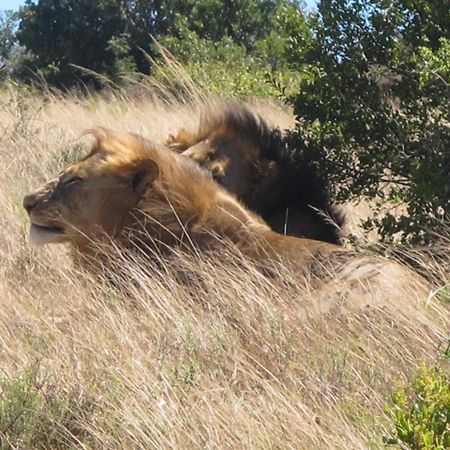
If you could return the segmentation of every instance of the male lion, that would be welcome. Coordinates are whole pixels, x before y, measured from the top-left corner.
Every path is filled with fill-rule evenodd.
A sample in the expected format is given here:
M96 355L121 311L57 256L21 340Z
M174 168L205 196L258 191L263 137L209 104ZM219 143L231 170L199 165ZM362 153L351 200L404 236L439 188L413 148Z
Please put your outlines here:
M341 241L341 228L344 222L343 215L336 207L330 204L325 182L305 163L299 164L295 160L286 145L280 130L270 128L260 116L252 112L247 106L237 103L225 103L208 107L198 129L192 133L182 129L176 136L170 135L165 142L172 148L192 159L211 172L214 179L235 195L249 208L262 216L275 231L286 234L337 243Z
M236 198L212 180L209 174L195 163L164 146L159 146L133 134L117 134L104 129L96 129L91 132L97 140L90 153L82 160L67 167L55 178L24 198L23 205L30 217L30 239L33 244L41 244L67 242L83 253L90 253L96 242L105 237L125 246L136 245L150 253L176 247L192 247L203 249L214 247L221 240L233 241L241 252L257 261L281 255L293 261L304 263L314 255L327 255L342 251L341 247L315 240L284 236L275 232L261 219L242 205Z

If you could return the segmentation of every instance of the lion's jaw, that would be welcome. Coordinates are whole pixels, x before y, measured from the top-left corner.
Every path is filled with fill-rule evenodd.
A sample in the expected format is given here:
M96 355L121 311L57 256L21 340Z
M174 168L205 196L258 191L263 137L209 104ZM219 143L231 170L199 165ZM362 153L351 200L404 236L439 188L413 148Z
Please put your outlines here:
M68 239L64 232L64 229L59 227L52 227L44 225L39 225L35 223L31 222L29 228L28 238L31 245L34 246L41 246L47 244L58 243L62 243L67 241Z

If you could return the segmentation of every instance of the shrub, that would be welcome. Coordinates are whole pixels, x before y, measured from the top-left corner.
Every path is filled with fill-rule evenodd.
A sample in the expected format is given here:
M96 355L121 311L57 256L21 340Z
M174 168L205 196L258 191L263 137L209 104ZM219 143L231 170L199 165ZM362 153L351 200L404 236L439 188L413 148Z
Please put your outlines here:
M404 240L426 242L433 239L433 233L428 232L446 221L450 210L450 185L448 178L450 167L450 128L448 120L449 50L449 23L442 20L439 14L446 15L443 4L432 0L419 2L383 0L345 1L321 0L315 25L316 37L305 60L316 65L311 77L303 81L298 94L293 100L297 116L301 119L293 139L298 152L323 172L329 179L337 201L363 196L405 205L404 213L380 215L366 225L377 228L385 239L389 239L400 231Z
M0 381L0 450L19 448L41 448L64 449L74 448L81 438L77 424L83 409L86 409L86 405L82 405L76 400L66 394L62 396L56 392L52 392L51 386L39 379L38 371L35 367L26 371L20 376L14 379L5 379Z
M395 430L395 436L386 440L392 444L401 444L413 450L444 450L450 448L450 376L441 369L423 365L409 387L408 385L392 393L392 405L388 410L394 422Z

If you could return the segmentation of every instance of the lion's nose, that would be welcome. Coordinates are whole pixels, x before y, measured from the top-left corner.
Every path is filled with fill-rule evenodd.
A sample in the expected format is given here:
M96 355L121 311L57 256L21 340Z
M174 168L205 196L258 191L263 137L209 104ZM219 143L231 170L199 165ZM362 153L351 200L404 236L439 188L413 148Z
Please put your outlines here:
M31 195L28 195L24 197L23 202L23 206L26 210L29 214L30 213L37 203L37 200L35 196Z

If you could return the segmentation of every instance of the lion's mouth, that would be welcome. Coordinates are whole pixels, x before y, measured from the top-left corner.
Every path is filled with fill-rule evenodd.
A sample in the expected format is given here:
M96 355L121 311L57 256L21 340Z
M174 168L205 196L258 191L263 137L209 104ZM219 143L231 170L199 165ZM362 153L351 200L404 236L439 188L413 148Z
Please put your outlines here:
M39 225L35 223L32 223L31 225L42 231L44 231L54 233L62 233L64 232L64 228L63 227L55 226L47 226Z
M42 225L37 223L31 222L29 232L29 240L31 244L37 246L44 245L50 243L56 243L64 241L65 231L63 227L57 226Z

